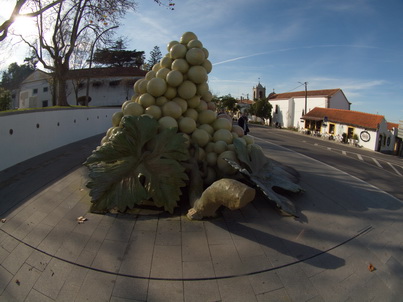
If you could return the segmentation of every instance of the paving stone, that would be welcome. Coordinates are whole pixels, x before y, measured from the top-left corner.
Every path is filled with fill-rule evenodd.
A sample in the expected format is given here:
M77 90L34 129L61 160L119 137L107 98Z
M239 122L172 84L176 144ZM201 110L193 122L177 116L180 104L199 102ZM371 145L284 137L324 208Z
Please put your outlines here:
M3 240L0 245L0 247L4 249L5 250L10 253L18 246L20 242L12 237L7 235Z
M77 296L86 277L88 273L88 269L77 266L74 266L66 278L59 292L56 300L59 302L67 302L76 301L76 296Z
M47 216L46 212L39 211L35 211L32 209L28 209L31 211L31 215L25 218L21 218L19 214L18 216L14 218L22 219L22 223L17 227L12 230L12 234L16 237L21 239L25 237L31 230Z
M187 215L183 215L181 218L181 231L184 232L205 232L204 225L204 221L190 220L185 216Z
M209 245L220 244L227 244L232 243L232 238L230 232L228 231L226 223L222 220L213 220L205 223L205 228Z
M0 247L0 264L9 256L10 252L6 251L1 245Z
M141 215L137 218L134 229L136 231L156 231L158 226L158 219L154 216L141 216Z
M118 215L109 229L107 234L106 237L107 240L122 241L123 241L127 242L129 239L133 230L135 222L136 222L135 217L132 215Z
M154 245L156 233L155 231L135 231L132 233L131 240L127 245L123 260L119 272L123 274L130 274L143 277L148 277L150 274L152 261L153 257Z
M31 266L37 269L38 271L43 272L46 268L47 266L50 262L52 258L52 257L49 256L34 249L28 258L25 262L26 263Z
M53 258L46 267L46 268L43 272L38 280L35 284L33 288L45 295L55 300L67 277L72 269L72 265L57 259Z
M183 282L171 281L150 280L148 294L147 298L147 302L158 302L162 301L183 302Z
M307 277L299 265L292 265L294 266L285 267L281 269L277 270L277 274L284 285L286 289L288 294L292 300L299 301L307 301L319 295L319 293L313 285L311 281Z
M12 274L0 265L0 281L1 279L0 286L0 295L2 294L4 290L7 286L8 284L13 278L14 277L13 274Z
M149 280L145 279L131 278L128 277L118 276L112 293L113 297L123 299L128 299L142 301L147 301L147 296Z
M95 301L100 302L105 301L105 302L110 300L114 286L116 282L116 275L106 274L90 270L89 270L76 297L76 301Z
M23 241L28 244L32 246L36 247L46 238L53 228L54 227L43 223L39 223L34 227L31 230L27 235L27 236L23 238Z
M180 220L171 220L159 219L157 229L157 234L155 244L158 245L181 245L181 225Z
M29 247L22 243L20 243L9 255L1 264L7 270L14 275L18 272L23 264L26 260L31 254L33 250Z
M292 302L291 298L288 295L285 289L286 288L281 288L270 291L260 294L259 293L256 297L258 302Z
M110 300L108 301L111 302L144 302L145 300L129 299L122 298L118 297L112 296Z
M182 232L182 261L210 261L211 259L210 252L205 232Z
M107 216L102 215L100 220L97 226L92 233L90 238L79 256L76 261L78 263L82 265L91 266L101 247L108 231L114 220L114 217Z
M240 301L238 302L245 301L257 301L255 293L250 283L248 278L237 277L237 278L224 279L218 280L218 284L221 297L222 301Z
M90 237L91 236L87 235L78 234L75 232L71 232L69 236L64 240L62 244L58 250L55 254L55 256L66 260L74 262L79 256L84 248Z
M36 281L40 277L40 272L34 268L26 264L24 264L14 277L8 284L5 290L1 296L1 299L5 301L24 301L27 296L31 290Z
M120 268L125 250L126 250L127 242L108 240L105 239L102 244L92 264L92 267L110 272L118 272Z
M33 290L30 291L26 299L25 298L25 302L51 302L55 301L55 300L48 297L37 291L33 289Z
M243 264L240 258L234 245L232 244L225 244L217 245L219 244L210 245L211 258L213 263L216 276L222 277L223 276L230 276L235 275L242 274L246 272L246 268Z
M403 264L398 261L393 257L390 257L386 263L384 269L381 271L385 272L380 276L385 283L387 287L393 291L393 292L402 294L403 292L402 286L403 274Z
M284 284L281 281L276 272L277 271L266 271L268 272L264 272L248 276L248 278L255 294L258 295L262 294L276 290L280 288L284 288Z
M164 278L182 278L182 267L181 246L159 245L161 246L155 245L154 249L151 270L151 277Z
M183 277L186 279L202 278L206 278L206 280L190 281L184 281L184 301L221 301L221 298L218 286L218 282L214 279L215 275L214 269L211 261L189 261L187 262L183 262Z

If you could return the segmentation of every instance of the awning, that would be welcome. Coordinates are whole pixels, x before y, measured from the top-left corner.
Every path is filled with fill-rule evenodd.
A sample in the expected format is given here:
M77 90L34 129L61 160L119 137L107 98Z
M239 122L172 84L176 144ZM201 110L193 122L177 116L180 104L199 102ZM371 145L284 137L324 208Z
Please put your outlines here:
M303 117L300 118L306 120L307 120L322 121L323 119L324 118L316 117L303 116Z

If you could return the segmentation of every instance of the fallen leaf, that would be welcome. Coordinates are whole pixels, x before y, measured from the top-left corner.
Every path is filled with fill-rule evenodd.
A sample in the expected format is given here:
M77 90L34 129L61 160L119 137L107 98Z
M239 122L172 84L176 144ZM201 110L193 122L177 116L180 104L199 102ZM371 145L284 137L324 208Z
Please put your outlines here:
M80 224L81 224L88 220L88 219L82 216L81 216L77 218L77 222Z
M15 282L17 285L20 285L20 282L17 278Z
M370 263L368 266L368 270L371 272L372 272L377 269Z
M4 223L6 222L6 219L1 219L1 222Z

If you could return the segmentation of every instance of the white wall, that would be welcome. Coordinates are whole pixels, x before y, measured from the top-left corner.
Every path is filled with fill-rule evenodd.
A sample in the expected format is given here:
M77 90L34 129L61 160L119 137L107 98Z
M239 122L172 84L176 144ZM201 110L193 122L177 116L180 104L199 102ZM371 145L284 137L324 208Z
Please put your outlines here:
M127 86L124 78L120 77L111 78L96 79L92 79L90 83L89 90L89 95L92 99L88 106L109 106L122 105L126 100L131 98L134 93L133 86ZM76 105L76 98L72 81L67 81L68 103L71 105ZM84 81L84 86L78 90L78 96L86 96L86 81ZM122 80L120 81L122 82L115 86L110 86L110 81ZM102 83L100 86L93 86L94 81ZM134 80L137 78L133 78Z
M112 114L121 108L91 108L89 109L77 109L49 110L37 112L28 112L12 114L0 117L0 171L12 166L18 163L46 152L73 142L106 132L106 130L112 126Z
M331 97L329 103L329 108L339 109L350 110L350 105L347 100L345 96L342 91L339 91Z

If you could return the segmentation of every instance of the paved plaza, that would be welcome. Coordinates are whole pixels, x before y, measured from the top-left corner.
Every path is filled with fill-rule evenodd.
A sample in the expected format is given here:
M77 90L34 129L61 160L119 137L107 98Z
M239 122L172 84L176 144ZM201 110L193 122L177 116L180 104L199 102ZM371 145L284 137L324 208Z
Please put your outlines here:
M185 217L189 206L183 201L173 215L151 208L145 208L129 214L96 215L88 212L91 203L87 187L87 169L81 165L99 142L102 136L96 136L52 151L0 172L0 290L0 301L108 301L119 302L128 301L372 301L403 301L403 209L401 201L350 175L309 158L267 142L256 141L264 148L266 155L297 170L305 193L290 196L298 208L299 218L283 216L260 196L241 210L231 211L225 208L218 218L191 222ZM88 219L81 224L76 221L80 215Z

